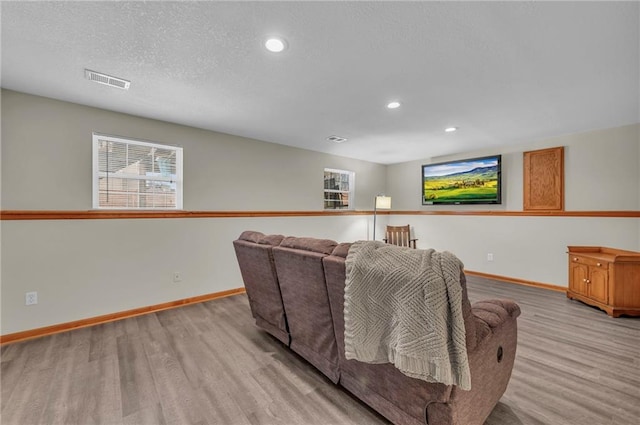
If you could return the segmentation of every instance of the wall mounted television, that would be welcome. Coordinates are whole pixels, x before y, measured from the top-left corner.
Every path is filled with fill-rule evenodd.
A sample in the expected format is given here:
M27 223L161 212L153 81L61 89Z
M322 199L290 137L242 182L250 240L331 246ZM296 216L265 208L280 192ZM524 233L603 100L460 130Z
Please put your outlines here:
M422 205L458 204L501 204L501 154L483 157L459 160L422 165Z

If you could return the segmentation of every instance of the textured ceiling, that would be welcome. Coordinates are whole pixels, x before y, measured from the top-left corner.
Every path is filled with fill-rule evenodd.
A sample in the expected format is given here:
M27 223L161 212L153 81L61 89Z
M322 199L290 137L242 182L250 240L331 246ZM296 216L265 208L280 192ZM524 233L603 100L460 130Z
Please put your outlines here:
M5 2L1 2L2 50L1 86L5 88L151 118L380 163L393 163L506 146L561 135L640 122L640 3L634 2ZM85 67L132 81L129 92L93 83L84 78ZM284 36L290 46L278 56L262 49L264 38L272 34ZM325 139L332 134L350 139L339 145ZM400 109L388 110L385 103L397 99L403 103ZM442 131L450 125L461 129L453 134Z

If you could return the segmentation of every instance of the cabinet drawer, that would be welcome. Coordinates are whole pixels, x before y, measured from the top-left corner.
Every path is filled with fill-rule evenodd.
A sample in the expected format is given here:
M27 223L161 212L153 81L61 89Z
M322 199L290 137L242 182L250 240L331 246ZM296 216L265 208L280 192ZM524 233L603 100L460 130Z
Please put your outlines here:
M572 256L570 253L569 259L570 263L585 264L585 265L592 266L604 269L608 269L609 263L605 261L596 259L573 254Z

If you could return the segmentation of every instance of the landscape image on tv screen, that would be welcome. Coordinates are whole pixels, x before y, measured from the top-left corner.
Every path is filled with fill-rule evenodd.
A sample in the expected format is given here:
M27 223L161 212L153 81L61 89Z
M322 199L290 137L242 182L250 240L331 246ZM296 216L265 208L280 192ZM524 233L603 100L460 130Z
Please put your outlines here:
M501 155L453 161L434 164L422 165L422 205L449 204L501 204Z

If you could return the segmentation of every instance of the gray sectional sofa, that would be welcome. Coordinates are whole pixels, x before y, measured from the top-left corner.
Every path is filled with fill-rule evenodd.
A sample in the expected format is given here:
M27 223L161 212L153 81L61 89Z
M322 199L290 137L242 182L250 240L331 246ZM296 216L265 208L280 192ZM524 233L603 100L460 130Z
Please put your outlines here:
M463 314L472 386L471 390L465 391L455 386L428 382L406 376L391 364L370 364L344 358L344 321L343 312L346 271L345 262L351 244L324 239L288 237L246 231L233 243L256 325L271 334L305 359L333 382L339 384L395 424L464 425L483 424L506 389L514 363L517 339L517 318L520 313L519 305L509 300L490 300L469 304L464 273L459 277L463 293Z

